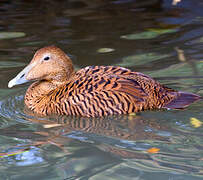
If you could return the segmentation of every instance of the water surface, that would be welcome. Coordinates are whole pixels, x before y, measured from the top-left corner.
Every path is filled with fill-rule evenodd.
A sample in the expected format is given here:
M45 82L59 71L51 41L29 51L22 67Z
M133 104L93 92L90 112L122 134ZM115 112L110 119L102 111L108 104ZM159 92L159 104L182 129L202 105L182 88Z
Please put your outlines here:
M2 1L0 8L0 76L1 80L0 91L0 179L25 180L40 179L46 180L81 179L101 180L106 179L136 179L148 180L153 179L186 180L201 180L203 175L203 125L202 101L193 104L185 110L175 111L176 110L144 112L133 115L116 116L101 118L56 117L38 117L24 109L23 97L29 84L19 86L12 89L7 88L8 81L16 75L31 59L34 52L41 47L54 44L62 48L72 59L76 68L80 68L90 65L118 65L148 74L169 87L183 91L192 92L203 96L203 19L202 14L203 2L196 0L184 0L176 6L172 6L170 1L155 0L151 1L117 0L108 1L104 0L96 0L92 1L78 0L68 1L63 0L59 1ZM155 151L151 152L152 147Z

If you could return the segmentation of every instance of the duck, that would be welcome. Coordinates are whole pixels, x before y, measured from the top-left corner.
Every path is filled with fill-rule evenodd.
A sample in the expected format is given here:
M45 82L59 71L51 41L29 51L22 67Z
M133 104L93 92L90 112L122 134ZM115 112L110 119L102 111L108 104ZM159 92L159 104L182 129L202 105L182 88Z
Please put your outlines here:
M192 103L202 98L198 95L191 93L174 90L163 85L149 76L140 72L136 72L126 68L117 66L91 66L85 67L77 71L75 71L72 61L66 53L56 46L48 46L37 50L31 61L16 77L9 81L8 85L9 89L16 85L23 84L31 81L32 83L27 90L24 99L25 106L33 112L41 116L56 115L64 115L88 117L101 117L109 115L115 115L135 113L146 110L175 109L182 109L188 106Z

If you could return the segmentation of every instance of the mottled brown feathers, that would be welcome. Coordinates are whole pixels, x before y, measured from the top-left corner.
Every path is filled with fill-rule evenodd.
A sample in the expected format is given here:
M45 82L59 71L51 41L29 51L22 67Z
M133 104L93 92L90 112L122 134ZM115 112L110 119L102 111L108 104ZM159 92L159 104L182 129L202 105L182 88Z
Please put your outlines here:
M60 49L52 46L38 50L30 64L20 74L25 73L29 80L38 80L28 88L25 97L25 103L28 108L41 115L57 114L66 115L74 115L90 117L103 116L117 114L124 114L146 110L165 108L178 108L184 107L199 99L199 96L190 93L190 98L187 99L187 93L182 93L165 87L148 76L138 72L134 72L126 68L110 66L90 66L82 69L77 72L74 72L71 60ZM47 54L50 58L47 63L43 59ZM13 80L18 83L19 75ZM38 75L36 71L40 72L40 76ZM14 82L12 82L10 86L12 87ZM34 79L31 75L35 76ZM176 106L176 102L179 104Z

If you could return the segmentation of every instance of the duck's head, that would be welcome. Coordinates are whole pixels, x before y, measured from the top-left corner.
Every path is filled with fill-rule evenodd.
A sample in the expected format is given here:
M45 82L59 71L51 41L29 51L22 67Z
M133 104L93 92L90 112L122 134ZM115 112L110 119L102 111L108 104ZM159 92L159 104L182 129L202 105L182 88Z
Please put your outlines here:
M38 50L29 64L14 78L8 83L8 87L10 88L16 85L25 83L31 81L38 81L43 80L51 82L57 84L63 83L63 82L68 80L74 71L73 67L72 62L70 59L61 49L54 46L48 46L50 47L45 47Z

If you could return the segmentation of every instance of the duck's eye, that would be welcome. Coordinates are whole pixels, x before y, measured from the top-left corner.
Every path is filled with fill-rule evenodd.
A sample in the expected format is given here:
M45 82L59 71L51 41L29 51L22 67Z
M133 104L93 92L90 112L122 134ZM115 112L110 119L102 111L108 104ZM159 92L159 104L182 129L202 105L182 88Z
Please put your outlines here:
M45 62L46 61L50 59L50 58L51 57L47 56L45 57L44 58Z

